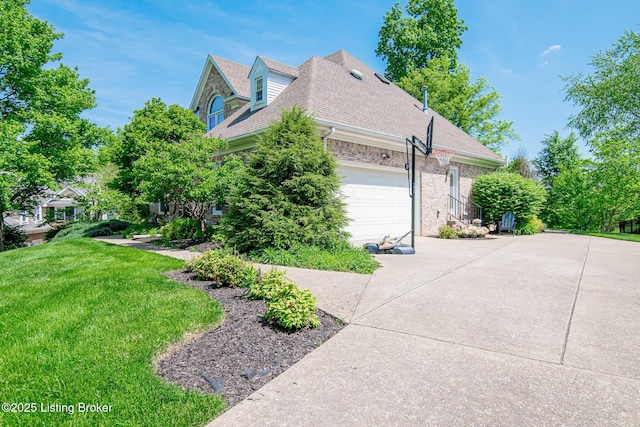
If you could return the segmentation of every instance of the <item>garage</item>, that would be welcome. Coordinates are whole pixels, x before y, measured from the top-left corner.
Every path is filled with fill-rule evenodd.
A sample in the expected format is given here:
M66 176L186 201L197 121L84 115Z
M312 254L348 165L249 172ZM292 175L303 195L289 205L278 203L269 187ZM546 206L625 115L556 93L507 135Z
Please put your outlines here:
M347 230L352 236L352 240L372 239L377 240L388 234L395 236L403 235L411 229L411 200L409 196L407 174L404 170L356 168L341 166L338 171L342 178L342 190L350 222ZM417 187L415 192L419 194Z

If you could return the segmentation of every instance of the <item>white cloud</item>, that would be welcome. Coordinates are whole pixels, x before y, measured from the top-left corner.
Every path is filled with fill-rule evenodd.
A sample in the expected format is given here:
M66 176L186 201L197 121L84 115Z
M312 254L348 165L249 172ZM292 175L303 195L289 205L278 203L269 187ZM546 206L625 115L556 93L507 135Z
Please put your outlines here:
M543 56L553 51L561 49L562 46L560 45L553 45L551 46L545 50L544 51L544 52L539 55L542 56Z

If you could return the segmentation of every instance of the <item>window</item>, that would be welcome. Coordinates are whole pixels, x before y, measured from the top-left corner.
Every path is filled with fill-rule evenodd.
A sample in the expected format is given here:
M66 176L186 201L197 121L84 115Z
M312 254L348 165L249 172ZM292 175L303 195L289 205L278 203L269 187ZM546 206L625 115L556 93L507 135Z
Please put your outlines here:
M209 113L207 117L207 129L210 130L220 124L224 119L224 105L222 97L218 95L214 97L212 101L209 109Z
M212 202L211 207L212 207L211 212L212 215L221 215L222 213L221 209L217 207L215 202L216 201Z
M256 94L255 92L256 98L256 102L262 101L263 97L263 82L262 77L259 77L256 81Z
M37 223L41 221L42 219L42 208L43 207L39 206L35 208L34 209L33 213L34 221Z
M28 223L28 219L27 212L23 211L22 211L20 212L19 213L19 224L21 225L26 224Z
M169 204L162 202L158 202L158 215L163 216L168 216L170 213L170 209Z
M450 187L450 214L457 216L459 213L458 203L459 197L459 179L458 168L455 166L449 166L448 176Z

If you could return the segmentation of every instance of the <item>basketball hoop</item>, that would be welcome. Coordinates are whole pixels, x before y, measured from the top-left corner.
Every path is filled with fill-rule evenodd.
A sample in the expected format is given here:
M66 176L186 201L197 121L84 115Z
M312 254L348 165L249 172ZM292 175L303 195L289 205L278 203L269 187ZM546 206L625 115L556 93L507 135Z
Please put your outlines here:
M438 161L440 165L441 166L445 166L449 165L450 160L453 156L455 153L455 151L449 150L436 150L432 152L432 156L434 156Z

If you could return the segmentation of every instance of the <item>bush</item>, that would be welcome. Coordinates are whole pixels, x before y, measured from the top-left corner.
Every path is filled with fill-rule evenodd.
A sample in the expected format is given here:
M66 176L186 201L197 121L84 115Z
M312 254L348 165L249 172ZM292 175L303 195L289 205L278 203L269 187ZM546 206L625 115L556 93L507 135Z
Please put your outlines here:
M4 251L23 247L27 246L26 243L29 237L17 226L9 226L5 224L3 228L4 242Z
M228 214L223 217L222 222L228 242L242 252L258 251L270 248L287 250L297 244L328 249L336 239L345 239L347 234L342 231L348 222L345 207L339 196L340 180L336 172L336 160L323 146L314 120L297 107L283 111L279 122L274 122L261 136L255 150L251 155L247 165L238 172L239 179L227 198Z
M59 224L54 224L50 229L46 231L44 236L47 241L52 239L61 231L67 226L67 223L57 223Z
M329 249L325 249L315 246L307 246L300 244L295 244L288 250L272 248L268 248L251 253L251 257L254 261L269 264L322 270L339 271L349 271L364 274L372 274L380 265L366 249L353 247L347 241L339 241L333 243Z
M251 285L247 294L247 297L253 299L259 299L269 301L274 299L281 292L283 288L292 282L286 277L286 272L274 269L266 273L260 277Z
M109 227L105 225L103 226L97 226L91 227L84 231L83 236L86 237L91 237L104 236L113 235L114 234L113 230Z
M179 218L161 227L160 232L164 241L167 242L173 240L185 239L202 238L202 234L199 221L189 218Z
M127 229L131 224L130 222L117 219L111 219L102 224L110 228L113 232L113 233Z
M240 258L222 250L207 251L200 257L190 261L185 264L185 270L189 272L193 272L199 280L211 280L216 282L219 287L243 287L252 286L257 279L258 273L254 267Z
M136 235L141 235L146 234L155 235L160 234L158 226L152 223L146 222L131 224L125 229L124 229L122 233L123 237L128 239Z
M309 327L316 327L320 325L320 321L316 314L316 299L309 290L303 289L290 282L281 287L275 299L267 301L267 311L264 316L267 321L275 323L286 329L293 330Z
M444 225L439 228L439 238L446 239L457 239L458 237L458 230L452 226Z
M522 235L532 235L536 234L540 232L544 229L544 225L542 221L535 216L526 223L521 225L519 223L516 228L516 233Z
M518 223L525 224L532 218L539 213L546 197L546 192L540 183L532 179L525 178L518 174L508 173L492 173L494 174L483 175L476 178L472 188L473 200L482 207L485 222L497 223L505 212L509 211L513 212Z

